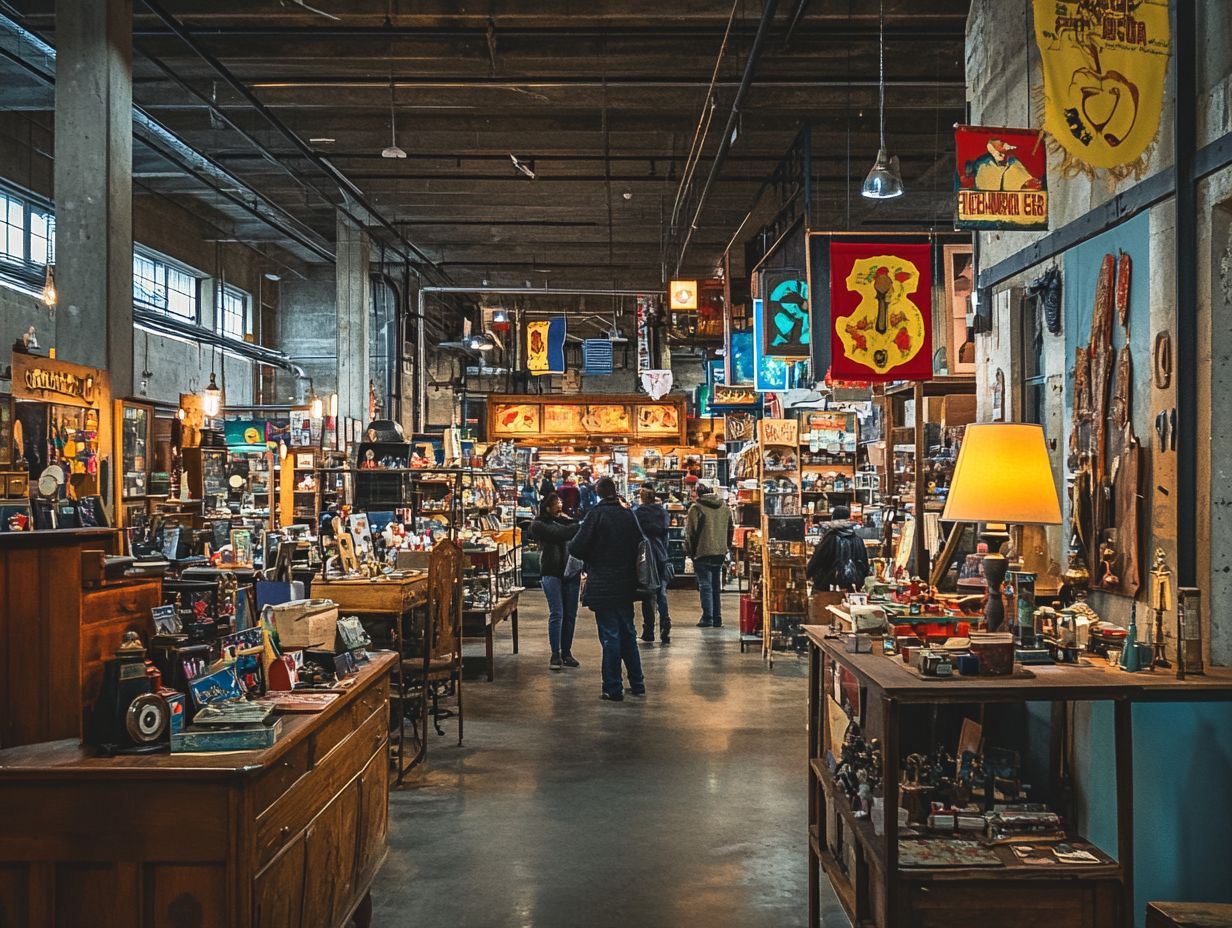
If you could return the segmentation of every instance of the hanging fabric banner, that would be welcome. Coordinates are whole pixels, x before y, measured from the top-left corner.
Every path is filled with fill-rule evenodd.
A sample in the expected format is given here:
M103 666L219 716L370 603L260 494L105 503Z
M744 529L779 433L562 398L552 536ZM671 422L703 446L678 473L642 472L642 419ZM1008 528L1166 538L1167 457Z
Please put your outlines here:
M1168 0L1108 0L1096 3L1085 0L1034 0L1035 34L1043 66L1045 107L1044 127L1065 154L1064 169L1070 173L1109 169L1115 177L1140 176L1146 171L1149 152L1158 134L1170 48Z
M763 329L763 353L768 356L781 357L808 357L810 344L810 319L807 277L802 270L777 268L764 271L765 314Z
M885 382L900 380L927 380L932 377L931 312L932 270L931 246L888 243L830 243L831 348L830 376L838 380Z
M530 322L527 326L527 370L534 375L561 374L565 371L564 348L566 332L566 317L560 316L547 320Z
M962 229L997 230L1035 230L1048 228L1047 169L1047 150L1040 132L1033 130L959 125L955 127L956 161L955 187L956 195L956 227Z

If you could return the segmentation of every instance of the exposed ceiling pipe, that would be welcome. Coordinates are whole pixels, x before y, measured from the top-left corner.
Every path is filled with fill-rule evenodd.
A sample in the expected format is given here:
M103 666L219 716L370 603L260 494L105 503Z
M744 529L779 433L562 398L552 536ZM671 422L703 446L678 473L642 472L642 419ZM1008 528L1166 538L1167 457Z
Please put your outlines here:
M547 78L497 79L477 75L472 78L403 77L394 81L395 87L416 90L442 90L483 88L505 90L604 89L603 81L590 78ZM345 77L331 78L326 76L305 80L281 80L253 81L252 88L263 90L322 89L377 89L388 91L390 82ZM745 81L717 81L713 84L707 81L632 77L614 77L606 85L612 90L639 89L656 90L739 89ZM881 85L877 79L778 77L756 81L758 89L791 89L810 90L821 89L876 88ZM949 80L933 77L900 77L886 81L888 86L910 89L965 88L965 82L959 79Z
M411 261L407 250L444 280L449 281L448 274L438 267L435 261L407 238L369 202L361 190L327 160L320 156L294 132L277 118L245 84L241 81L217 58L200 44L184 26L155 0L142 0L143 4L239 95L243 98L305 158L333 179L345 196L349 196L379 225L392 235L401 248L395 248L404 260Z
M765 0L762 14L738 89L732 101L728 119L708 175L699 198L696 209L687 229L677 257L674 274L679 274L693 234L697 229L712 186L722 168L733 140L733 136L740 113L740 107L750 85L767 35L777 7L778 0Z
M220 165L195 150L138 106L133 106L134 138L144 144L218 195L223 197L271 228L320 257L333 262L333 253L327 242L277 205L233 175ZM0 14L0 29L18 39L20 50L29 51L35 60L28 60L18 52L0 47L0 56L19 66L33 77L48 86L54 86L55 74L52 66L57 58L55 49L35 34L7 16ZM258 204L266 209L267 213L258 208Z

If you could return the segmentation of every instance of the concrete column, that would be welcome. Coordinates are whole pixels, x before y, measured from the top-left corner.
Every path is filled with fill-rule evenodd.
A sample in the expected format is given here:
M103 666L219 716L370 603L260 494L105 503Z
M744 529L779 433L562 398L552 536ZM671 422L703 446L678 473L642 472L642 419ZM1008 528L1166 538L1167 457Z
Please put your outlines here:
M132 260L132 0L61 0L56 5L57 72L56 76L54 190L56 221L56 283L59 294L55 338L58 358L109 370L114 396L128 396L133 394Z
M366 426L368 419L369 371L369 324L371 308L370 283L370 242L367 234L339 212L337 217L336 248L336 271L337 355L339 416L360 419Z

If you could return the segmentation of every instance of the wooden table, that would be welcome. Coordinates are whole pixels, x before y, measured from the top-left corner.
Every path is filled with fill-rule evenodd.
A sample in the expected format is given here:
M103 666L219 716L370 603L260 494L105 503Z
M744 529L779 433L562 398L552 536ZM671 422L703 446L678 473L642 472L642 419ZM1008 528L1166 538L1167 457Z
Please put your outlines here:
M95 757L73 739L0 750L0 910L24 925L89 925L104 928L187 925L271 928L294 925L340 928L353 917L361 927L371 923L370 885L387 852L389 758L387 745L389 677L397 655L379 651L361 669L352 687L320 714L284 716L280 740L266 750L225 753Z
M1232 928L1232 904L1175 902L1152 902L1147 905L1145 928Z
M496 602L488 609L463 609L463 638L476 638L483 637L485 641L486 673L488 682L494 681L494 631L496 626L507 619L510 621L512 634L512 653L516 655L519 651L518 636L518 610L520 591L514 591Z
M1206 676L1179 681L1169 672L1124 673L1104 663L1033 666L1011 676L924 678L899 660L879 654L850 654L820 626L804 627L809 643L809 925L820 926L819 868L826 873L853 924L900 928L937 923L967 924L977 910L981 921L991 922L1030 911L1046 912L1050 928L1122 926L1133 922L1133 813L1132 702L1232 699L1232 670L1209 667ZM938 869L901 867L897 828L886 828L878 835L867 818L857 818L826 762L834 673L853 683L863 709L862 732L881 741L885 823L897 822L901 755L921 748L920 727L926 730L941 705L982 707L1037 701L1059 703L1104 699L1114 703L1115 779L1118 842L1116 859L1090 865L1027 865L1003 858L1000 865ZM835 833L841 833L855 859L856 867L844 867L835 852ZM1054 708L1054 720L1066 718Z

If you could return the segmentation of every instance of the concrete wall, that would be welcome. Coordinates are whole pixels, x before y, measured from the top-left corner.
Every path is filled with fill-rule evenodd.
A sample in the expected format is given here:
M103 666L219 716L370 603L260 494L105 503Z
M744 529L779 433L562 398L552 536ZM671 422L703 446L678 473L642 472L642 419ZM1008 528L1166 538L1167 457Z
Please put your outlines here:
M335 275L333 265L309 268L305 277L286 277L281 281L275 332L271 333L273 346L284 352L312 378L312 385L318 394L328 395L337 391L337 322ZM276 378L276 394L282 402L289 396L302 394L308 387L304 382L297 383L288 373L279 372Z
M1021 415L1017 392L1018 290L1055 262L1063 269L1065 314L1061 335L1045 335L1049 435L1059 440L1053 459L1058 485L1062 486L1075 344L1086 344L1097 264L1104 253L1122 248L1135 252L1130 336L1134 365L1134 422L1140 442L1149 450L1149 533L1140 550L1147 563L1156 544L1175 562L1175 513L1168 490L1175 485L1175 454L1159 452L1151 426L1156 412L1175 406L1175 390L1150 387L1150 348L1158 331L1174 332L1176 311L1197 312L1202 335L1199 356L1199 583L1205 594L1211 656L1217 664L1232 663L1232 618L1226 605L1232 592L1232 449L1232 433L1213 412L1232 403L1232 351L1225 334L1232 326L1232 170L1202 182L1199 203L1199 306L1175 307L1174 201L1169 200L1064 254L996 287L993 332L977 338L982 419L990 419L991 405L984 394L998 367L1006 373L1009 417ZM1135 833L1135 921L1141 926L1147 899L1232 902L1232 839L1227 830L1226 783L1232 769L1232 713L1227 705L1155 705L1134 707ZM1041 101L1031 90L1040 83L1040 63L1030 23L1021 0L973 0L968 26L967 71L973 124L1039 127L1042 121ZM1116 849L1114 768L1111 707L1078 703L1073 713L1079 830L1112 854ZM1232 131L1232 3L1198 3L1200 146ZM1064 177L1057 156L1050 155L1050 227L1056 230L1135 184L1134 177L1118 182L1107 175ZM1026 247L1043 233L981 233L981 265L986 268ZM1147 175L1170 166L1174 98L1170 65L1163 117ZM1130 608L1129 598L1094 594L1091 603L1106 617L1124 623ZM1050 533L1054 556L1063 564L1063 532ZM1047 720L1047 706L1035 713Z
M135 189L133 207L134 241L212 276L221 272L229 284L248 292L253 300L254 320L261 317L256 311L264 286L262 257L248 247L235 243L215 243L231 234L221 222L206 216L191 200L175 201ZM45 113L0 113L0 177L43 196L53 198L52 158L53 140ZM202 389L208 381L210 366L207 351L204 358L204 381L200 376L197 347L179 340L150 334L149 341L150 398L175 402L180 393ZM42 351L55 346L53 315L35 295L0 285L0 350L6 353L13 340L30 325L34 324ZM256 364L238 357L230 357L225 364L228 400L247 404L255 400ZM139 389L142 370L146 369L145 332L134 330L134 386Z

